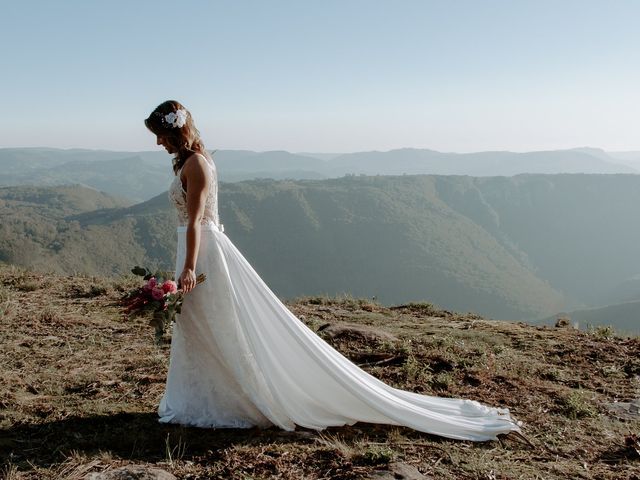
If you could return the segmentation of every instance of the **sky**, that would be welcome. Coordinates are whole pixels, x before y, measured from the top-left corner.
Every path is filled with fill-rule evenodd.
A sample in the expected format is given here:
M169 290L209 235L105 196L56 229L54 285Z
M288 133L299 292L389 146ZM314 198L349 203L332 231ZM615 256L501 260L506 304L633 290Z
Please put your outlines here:
M410 147L459 152L494 150L530 151L592 146L611 151L640 150L640 1L632 0L290 0L111 0L102 2L86 0L0 0L0 62L0 89L4 114L0 115L0 147L38 146L119 150L160 150L142 121L162 100L177 99L191 111L207 149L287 150L294 152L352 152Z

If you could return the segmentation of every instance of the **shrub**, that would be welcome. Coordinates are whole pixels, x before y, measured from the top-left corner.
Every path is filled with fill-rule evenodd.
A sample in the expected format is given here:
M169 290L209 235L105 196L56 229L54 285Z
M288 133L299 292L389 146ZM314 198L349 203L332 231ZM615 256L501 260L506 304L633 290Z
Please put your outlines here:
M610 324L606 326L590 326L588 331L592 335L597 338L604 340L608 340L613 338L617 335L614 329Z
M577 390L572 392L562 399L564 415L571 419L577 419L590 417L594 417L598 414L596 408L585 398L586 396L582 390Z
M0 285L0 319L7 319L15 313L15 307L12 294L10 290Z
M387 446L381 445L370 445L361 453L355 456L354 461L357 463L365 465L374 465L387 464L393 461L395 454L393 450Z
M453 378L451 374L447 372L440 372L432 380L431 384L435 389L442 390L448 390L453 382Z

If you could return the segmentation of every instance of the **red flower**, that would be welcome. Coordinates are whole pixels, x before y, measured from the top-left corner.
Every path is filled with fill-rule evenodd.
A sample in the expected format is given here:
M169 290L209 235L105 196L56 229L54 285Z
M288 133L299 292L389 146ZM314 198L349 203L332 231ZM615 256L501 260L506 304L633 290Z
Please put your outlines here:
M173 293L177 292L177 285L174 281L170 280L166 280L162 285L162 289L165 294Z

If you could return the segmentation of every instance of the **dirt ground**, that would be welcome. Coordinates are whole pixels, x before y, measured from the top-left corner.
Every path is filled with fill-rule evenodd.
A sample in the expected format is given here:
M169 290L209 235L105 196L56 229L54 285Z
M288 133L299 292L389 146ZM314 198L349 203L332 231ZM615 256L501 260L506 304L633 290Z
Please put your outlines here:
M156 466L184 479L218 478L223 479L353 479L381 475L410 465L429 479L640 479L640 417L632 402L640 399L640 338L620 338L608 327L581 332L568 327L536 327L522 323L485 320L476 315L445 312L425 303L385 307L365 299L312 297L286 302L294 313L326 340L373 375L394 386L430 395L471 398L493 406L507 407L522 424L527 441L513 437L482 443L454 441L394 426L359 424L319 432L303 429L288 433L275 428L263 430L199 429L158 423L156 409L163 390L169 358L170 337L160 347L154 343L153 332L144 319L126 320L121 316L118 304L123 292L135 285L136 279L51 276L5 266L0 268L0 477L10 479L81 479L87 474L130 464Z

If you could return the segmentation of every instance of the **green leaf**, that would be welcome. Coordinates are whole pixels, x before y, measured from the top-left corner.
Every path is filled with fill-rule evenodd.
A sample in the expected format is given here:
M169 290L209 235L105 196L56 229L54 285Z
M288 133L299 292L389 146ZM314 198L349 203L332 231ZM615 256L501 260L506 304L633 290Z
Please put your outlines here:
M145 268L138 266L136 266L130 271L134 274L138 276L146 276L148 272Z

